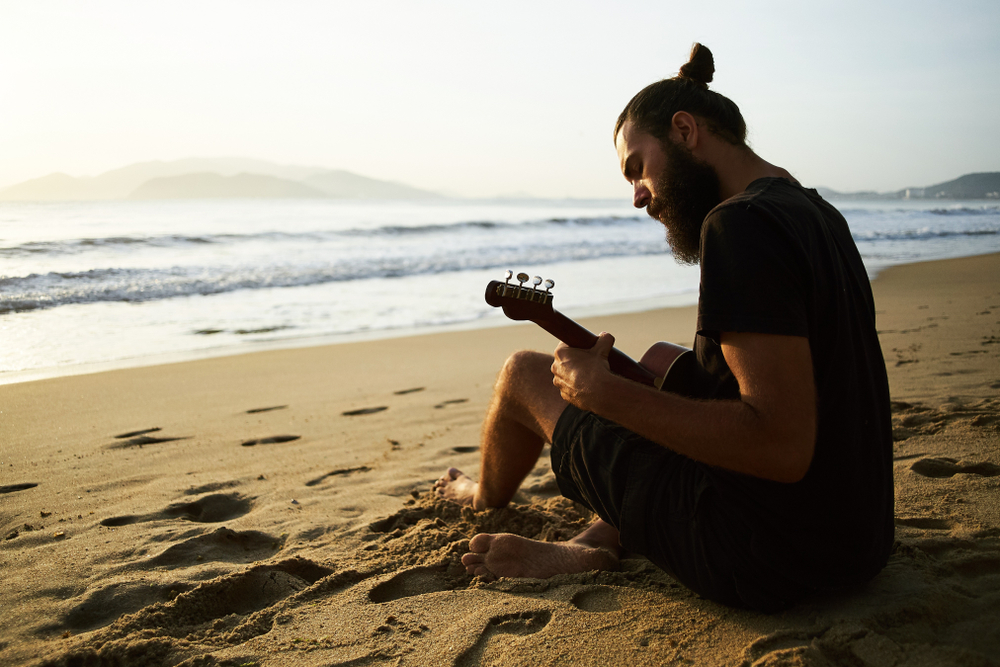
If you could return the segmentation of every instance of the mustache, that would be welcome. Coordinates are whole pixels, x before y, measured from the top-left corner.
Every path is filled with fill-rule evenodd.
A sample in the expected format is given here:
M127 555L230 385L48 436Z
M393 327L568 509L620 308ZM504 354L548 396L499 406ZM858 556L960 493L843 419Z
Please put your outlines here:
M646 207L647 215L658 221L663 222L663 215L668 207L668 205L664 197L660 196L652 197Z
M675 223L675 216L670 213L676 208L671 204L669 192L664 195L660 195L652 198L646 207L647 215L669 228Z

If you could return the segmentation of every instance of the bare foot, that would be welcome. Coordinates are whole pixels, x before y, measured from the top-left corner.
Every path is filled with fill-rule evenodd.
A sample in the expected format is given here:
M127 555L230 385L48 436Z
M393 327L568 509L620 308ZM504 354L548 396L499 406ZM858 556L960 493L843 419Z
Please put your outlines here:
M593 546L574 540L563 542L542 542L507 533L494 534L479 534L473 537L469 545L470 551L461 558L469 574L489 578L514 577L546 578L559 574L567 574L598 570L618 569L619 560L614 550L601 546Z
M435 482L434 491L439 496L462 505L474 506L475 495L479 484L453 466Z

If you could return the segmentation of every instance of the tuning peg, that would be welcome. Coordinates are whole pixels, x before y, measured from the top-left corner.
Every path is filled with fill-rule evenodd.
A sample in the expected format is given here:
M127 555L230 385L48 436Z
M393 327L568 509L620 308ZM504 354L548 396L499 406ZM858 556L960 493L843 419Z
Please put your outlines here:
M519 282L519 285L521 285L529 279L529 277L527 274L522 272L517 274L517 278Z
M512 270L507 269L505 277L505 283L509 283L510 279L512 278L513 274Z
M542 283L542 280L540 276L536 276L532 278L532 284L537 291L537 287Z
M544 285L547 293L555 286L555 282L551 279L547 279L544 281Z

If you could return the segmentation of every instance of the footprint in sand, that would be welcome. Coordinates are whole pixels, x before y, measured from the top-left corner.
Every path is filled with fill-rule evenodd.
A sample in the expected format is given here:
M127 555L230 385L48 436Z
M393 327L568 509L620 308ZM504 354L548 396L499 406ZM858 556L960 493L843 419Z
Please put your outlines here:
M408 529L424 519L433 518L433 513L429 508L418 506L406 507L387 517L372 522L368 527L371 532L378 533L392 533L398 531L402 532Z
M242 447L249 447L262 444L275 444L289 442L302 438L298 435L279 435L256 439L248 440L241 443Z
M259 616L254 613L271 607L331 574L332 570L305 559L297 558L257 566L195 586L184 582L152 587L146 582L121 585L113 584L88 593L84 599L63 616L61 624L53 624L52 630L85 631L108 625L122 615L135 613L127 627L110 633L116 637L148 629L160 634L184 636L196 627L210 624L217 629L220 622L228 626L235 644L266 633L272 629L277 610ZM78 664L69 659L66 664Z
M163 585L151 584L146 581L127 581L112 583L88 592L83 599L62 616L58 623L54 623L45 629L54 632L69 630L76 632L88 631L110 624L122 615L135 612L150 604L171 600L179 594L195 588L194 584L183 582L172 583Z
M597 586L584 589L574 594L570 601L571 604L582 611L596 613L602 613L611 612L619 610L621 606L618 600L618 593L614 588L606 586Z
M175 441L180 440L189 439L191 436L177 437L166 437L150 436L146 434L162 431L159 426L150 428L133 431L113 436L117 440L123 440L124 442L115 443L107 446L107 449L120 449Z
M475 644L457 658L454 664L459 667L487 664L493 664L489 657L497 649L501 648L498 644L503 641L503 635L527 635L536 633L544 629L551 619L551 612L547 610L537 610L518 613L501 615L491 617Z
M423 391L426 387L416 387L414 388L405 389L392 392L396 395L403 395Z
M383 603L424 594L439 592L453 589L454 585L446 575L442 568L420 567L402 572L377 585L369 591L369 600L374 603Z
M154 427L125 433L114 436L114 438L119 439L125 439L148 434L149 433L157 432L161 431L161 427Z
M434 406L437 409L441 409L447 407L448 405L459 404L463 403L468 402L469 399L465 398L455 399L446 400Z
M342 416L353 416L371 414L383 411L388 409L388 406L377 406L375 407L371 407L342 412Z
M246 410L246 414L254 414L284 409L288 408L288 405L281 405L269 407L257 408Z
M968 375L983 372L979 369L957 369L959 370L935 372L931 375L942 377L951 377L957 375Z
M38 483L20 483L16 484L0 486L0 494L10 493L30 489L38 486Z
M128 515L109 518L101 521L101 525L108 527L114 527L165 519L180 518L199 523L215 523L232 519L242 516L248 513L252 507L254 499L235 494L213 494L192 502L172 504L160 512L144 515Z
M926 477L937 478L948 478L960 473L980 475L986 477L992 477L1000 475L1000 466L989 462L967 463L949 457L929 457L917 461L910 467L914 472Z
M479 450L479 446L458 446L450 448L451 452L459 454L471 453Z
M329 477L334 476L346 475L357 472L366 472L371 470L371 468L367 466L359 466L357 467L338 469L325 474L312 480L306 482L305 486L314 486L320 483Z
M183 567L205 562L216 561L235 563L249 563L269 558L282 547L282 539L259 531L235 531L225 527L221 527L211 533L194 537L169 547L162 553L147 560L143 564L154 567Z

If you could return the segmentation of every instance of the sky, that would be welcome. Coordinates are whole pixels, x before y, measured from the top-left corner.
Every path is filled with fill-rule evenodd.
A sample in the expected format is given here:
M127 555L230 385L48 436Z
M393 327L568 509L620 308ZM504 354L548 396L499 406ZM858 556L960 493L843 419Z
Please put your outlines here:
M885 1L589 1L506 0L500 3L441 0L218 1L0 0L0 187L55 172L88 177L138 161L234 156L345 170L458 196L631 197L619 170L612 139L614 121L628 100L645 85L676 74L696 40L708 45L715 55L716 75L712 88L736 101L748 122L750 144L760 156L791 171L803 184L845 191L888 190L939 183L969 172L1000 171L1000 8L997 0Z

